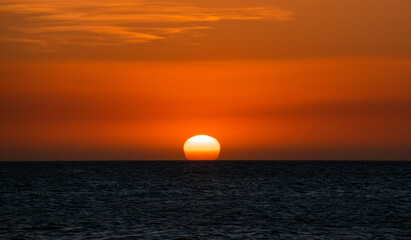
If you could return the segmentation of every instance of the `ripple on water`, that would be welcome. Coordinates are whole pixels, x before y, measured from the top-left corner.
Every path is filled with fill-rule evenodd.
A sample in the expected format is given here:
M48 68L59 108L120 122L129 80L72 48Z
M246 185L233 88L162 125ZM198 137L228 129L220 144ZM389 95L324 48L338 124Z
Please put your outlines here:
M0 163L0 237L6 239L73 239L128 239L135 238L158 239L312 239L410 239L411 219L409 212L411 208L411 163L407 162L249 162L212 162L206 163L178 162L45 162L23 163Z

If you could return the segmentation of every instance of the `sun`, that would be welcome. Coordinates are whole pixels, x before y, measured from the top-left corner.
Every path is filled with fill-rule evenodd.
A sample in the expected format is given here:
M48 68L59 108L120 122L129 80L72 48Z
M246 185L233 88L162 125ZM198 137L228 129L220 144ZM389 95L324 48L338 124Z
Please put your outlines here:
M220 145L218 141L214 138L206 135L197 135L190 138L184 143L184 148L183 146L185 156L187 160L217 160L219 156L220 152Z

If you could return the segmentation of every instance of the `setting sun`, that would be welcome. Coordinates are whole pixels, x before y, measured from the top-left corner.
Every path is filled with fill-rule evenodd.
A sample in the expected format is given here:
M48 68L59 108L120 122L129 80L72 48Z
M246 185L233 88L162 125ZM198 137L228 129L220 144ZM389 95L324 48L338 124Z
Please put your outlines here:
M218 141L214 138L206 135L198 135L190 138L185 142L184 147L184 152L186 159L191 160L217 160L219 156L220 152L220 145Z

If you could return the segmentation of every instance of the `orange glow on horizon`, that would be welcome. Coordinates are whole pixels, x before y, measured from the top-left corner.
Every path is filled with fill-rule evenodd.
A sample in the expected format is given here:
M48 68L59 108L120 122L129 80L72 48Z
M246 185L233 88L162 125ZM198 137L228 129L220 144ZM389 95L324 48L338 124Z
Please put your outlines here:
M149 62L40 62L24 65L11 63L0 65L0 70L6 80L1 82L0 99L2 103L0 123L2 151L17 154L36 152L50 154L49 148L55 151L51 156L62 156L71 159L184 159L180 143L193 132L203 132L218 137L224 144L224 153L219 159L295 159L294 154L301 158L305 157L305 149L356 149L367 152L373 157L371 149L389 149L386 151L407 151L410 141L410 128L404 128L411 117L408 110L410 82L405 78L411 74L411 61L406 59L349 58L329 59L311 59L271 61ZM332 152L324 155L313 154L305 158L314 159L323 156L327 159L336 155ZM279 148L291 154L276 154Z

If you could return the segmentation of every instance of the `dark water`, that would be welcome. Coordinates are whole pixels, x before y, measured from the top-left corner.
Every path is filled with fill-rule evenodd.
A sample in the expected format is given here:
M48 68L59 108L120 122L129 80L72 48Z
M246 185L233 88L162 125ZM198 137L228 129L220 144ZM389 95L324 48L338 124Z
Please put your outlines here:
M411 239L411 162L248 162L45 162L23 163L0 163L0 239L193 239Z

